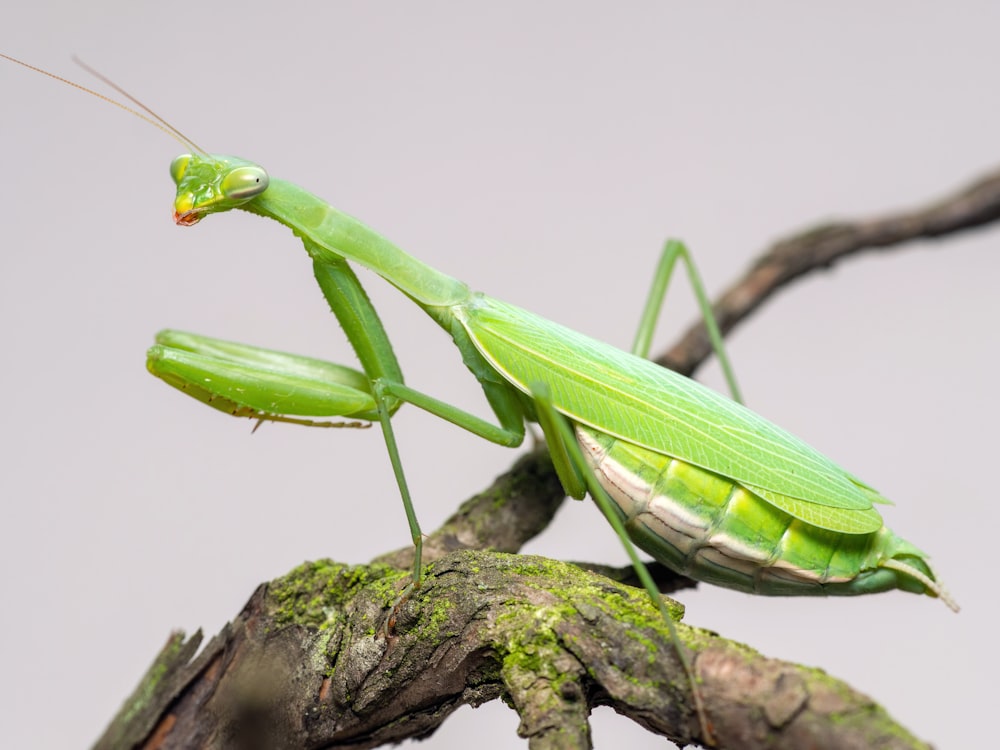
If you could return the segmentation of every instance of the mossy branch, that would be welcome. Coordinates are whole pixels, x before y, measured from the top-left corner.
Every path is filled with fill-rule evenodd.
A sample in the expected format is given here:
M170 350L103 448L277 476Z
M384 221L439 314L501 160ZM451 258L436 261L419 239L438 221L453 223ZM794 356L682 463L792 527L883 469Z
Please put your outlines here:
M432 733L455 709L504 697L520 714L519 732L534 750L590 747L588 717L593 706L606 705L680 744L698 741L699 724L689 709L689 688L662 620L643 591L568 564L533 556L469 550L452 553L430 566L425 583L398 607L392 631L385 633L386 614L408 581L406 573L382 564L350 567L327 561L305 564L285 577L260 587L234 622L215 638L193 663L181 636L174 636L123 714L133 718L97 744L101 748L130 747L148 737L146 748L370 748ZM925 748L870 699L820 671L767 658L749 648L707 632L681 625L680 635L694 655L701 693L719 748Z
M432 561L425 584L395 607L408 579L411 549L390 553L369 566L349 567L326 561L308 564L256 590L242 612L195 656L202 638L174 634L96 746L99 750L126 748L368 748L430 734L455 708L503 698L517 710L532 750L590 747L588 715L593 706L608 705L653 731L680 742L699 743L699 727L689 707L689 687L666 630L644 593L624 583L627 572L608 577L573 565L511 554L547 525L564 498L546 457L537 450L523 457L487 491L467 502L425 545L426 560ZM702 696L719 748L926 748L871 700L818 670L774 660L720 636L680 625L681 636L693 653ZM895 247L915 238L943 236L1000 219L999 171L928 207L875 219L826 225L777 242L714 306L724 332L729 331L778 290L800 277L864 250ZM687 374L692 372L711 351L699 324L659 361ZM692 583L666 571L658 571L662 589L666 592Z

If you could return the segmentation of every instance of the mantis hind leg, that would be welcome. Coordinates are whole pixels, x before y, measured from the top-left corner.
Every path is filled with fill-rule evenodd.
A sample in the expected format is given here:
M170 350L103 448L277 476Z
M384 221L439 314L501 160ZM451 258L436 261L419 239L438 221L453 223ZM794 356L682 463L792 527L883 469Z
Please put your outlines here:
M532 385L532 394L539 423L545 436L558 475L568 495L579 498L587 491L618 536L640 581L664 619L680 662L691 687L694 706L705 743L709 745L715 744L697 683L697 677L688 651L680 640L675 623L648 569L641 559L625 528L622 517L615 504L599 481L583 455L569 421L554 408L547 386L541 383Z
M743 404L743 399L714 314L699 273L686 246L678 240L668 239L665 244L657 267L631 351L638 356L648 357L652 339L673 270L678 259L683 261L714 351L719 360L733 400Z

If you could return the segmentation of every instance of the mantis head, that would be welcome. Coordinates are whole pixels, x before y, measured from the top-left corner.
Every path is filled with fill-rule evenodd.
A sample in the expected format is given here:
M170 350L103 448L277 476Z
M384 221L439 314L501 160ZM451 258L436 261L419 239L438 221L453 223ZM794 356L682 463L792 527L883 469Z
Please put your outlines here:
M185 154L175 158L171 164L170 173L176 184L177 190L174 206L174 220L178 225L191 226L210 213L227 211L243 204L264 192L269 185L269 177L264 169L251 162L227 156L196 154Z
M0 52L0 57L77 89L119 108L156 127L192 151L173 160L170 170L177 187L174 217L176 223L185 226L193 225L209 213L229 210L245 203L266 190L269 180L266 170L252 163L231 157L210 155L177 129L117 84L75 57L74 61L87 71L122 95L139 109L131 107L96 91Z

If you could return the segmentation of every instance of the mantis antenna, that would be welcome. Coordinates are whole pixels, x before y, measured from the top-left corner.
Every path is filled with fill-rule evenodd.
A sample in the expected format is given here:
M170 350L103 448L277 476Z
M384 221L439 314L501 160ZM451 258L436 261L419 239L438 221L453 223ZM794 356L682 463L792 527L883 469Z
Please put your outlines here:
M176 128L120 86L75 56L72 58L75 63L123 96L138 107L141 111L136 109L87 87L1 52L0 57L40 74L82 91L119 108L138 118L143 120L156 127L187 148L202 154L208 153Z

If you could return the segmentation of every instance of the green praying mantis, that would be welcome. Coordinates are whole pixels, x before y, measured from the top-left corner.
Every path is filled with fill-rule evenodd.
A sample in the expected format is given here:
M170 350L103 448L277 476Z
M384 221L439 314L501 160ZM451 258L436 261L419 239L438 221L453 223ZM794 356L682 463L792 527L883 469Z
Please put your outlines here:
M957 611L923 552L888 529L874 505L888 501L868 485L792 435L743 407L711 308L685 246L677 241L666 242L631 352L625 352L482 293L412 257L373 230L292 183L277 179L252 162L205 152L140 103L135 102L190 151L171 162L170 173L176 185L174 219L180 226L193 226L210 214L239 209L280 222L302 241L321 290L359 359L361 369L188 333L161 331L147 357L148 371L205 404L237 416L322 427L357 427L373 421L380 425L415 547L413 586L420 584L422 534L410 495L391 419L403 403L412 405L498 445L519 447L531 422L539 424L565 493L579 500L589 493L623 542L639 576L673 632L672 622L634 544L679 573L721 586L763 595L856 595L897 589L936 597ZM491 422L406 384L386 331L350 264L364 266L395 287L449 334L497 420ZM671 273L679 259L686 267L735 401L646 359ZM681 662L695 687L692 666L674 633ZM695 688L698 717L709 734Z
M208 215L237 208L281 222L303 241L318 283L362 364L363 372L314 360L184 333L162 332L148 356L149 371L214 408L263 420L315 420L326 416L379 421L417 549L414 580L421 580L420 534L392 428L391 415L407 402L501 446L516 447L523 441L527 422L539 423L566 494L580 499L589 491L617 531L673 569L697 579L748 592L771 595L852 595L897 589L936 596L955 608L921 551L887 529L873 504L888 502L878 492L796 438L732 400L645 359L664 290L676 260L691 261L683 244L672 240L666 244L632 353L625 352L481 293L409 256L376 232L291 183L271 178L261 166L233 157L194 153L175 158L170 170L176 184L175 222L190 227ZM450 334L498 421L493 423L404 384L401 370L378 316L347 261L362 264L396 287ZM703 291L695 284L732 388L736 387Z

